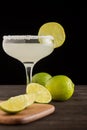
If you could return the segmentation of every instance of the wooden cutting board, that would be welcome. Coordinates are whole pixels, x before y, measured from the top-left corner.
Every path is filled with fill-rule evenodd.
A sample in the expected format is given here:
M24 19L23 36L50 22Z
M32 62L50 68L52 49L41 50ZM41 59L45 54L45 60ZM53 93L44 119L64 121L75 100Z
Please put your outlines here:
M27 108L20 112L16 114L8 114L5 112L1 110L0 111L0 124L10 124L8 125L13 124L24 124L29 123L44 117L51 114L55 111L55 107L53 105L49 104L41 104L35 103L33 104Z

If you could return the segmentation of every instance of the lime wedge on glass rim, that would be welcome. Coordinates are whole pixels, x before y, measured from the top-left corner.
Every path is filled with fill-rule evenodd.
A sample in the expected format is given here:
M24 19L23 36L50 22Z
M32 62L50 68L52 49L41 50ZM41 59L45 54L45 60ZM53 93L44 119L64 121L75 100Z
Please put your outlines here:
M29 94L35 94L36 96L35 102L40 103L49 103L52 99L52 97L48 89L44 87L44 86L37 83L31 83L27 85L26 89L26 93Z
M27 107L33 104L35 100L35 95L33 94L24 94L16 96L10 98L7 100L1 102L0 105L0 109L1 109L6 112L11 113L15 113L19 112L23 110Z
M66 37L65 32L65 31L62 25L56 22L49 22L44 24L40 27L40 28L38 32L38 36L45 36L49 35L53 37L54 39L54 43L53 41L54 45L54 48L57 48L61 46L64 42ZM42 43L42 41L39 42Z

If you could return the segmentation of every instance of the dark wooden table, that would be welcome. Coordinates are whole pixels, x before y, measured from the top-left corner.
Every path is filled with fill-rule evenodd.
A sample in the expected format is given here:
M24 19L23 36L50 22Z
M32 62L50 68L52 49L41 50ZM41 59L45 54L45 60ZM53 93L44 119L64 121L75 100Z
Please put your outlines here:
M67 101L63 102L51 102L51 104L55 105L56 110L55 111L54 113L50 115L38 120L31 123L26 124L22 125L4 125L0 124L0 130L87 130L87 85L77 85L79 86L75 86L75 91L72 97L72 98ZM0 100L6 99L10 97L10 96L14 96L20 94L25 93L25 91L26 87L23 85L0 85Z

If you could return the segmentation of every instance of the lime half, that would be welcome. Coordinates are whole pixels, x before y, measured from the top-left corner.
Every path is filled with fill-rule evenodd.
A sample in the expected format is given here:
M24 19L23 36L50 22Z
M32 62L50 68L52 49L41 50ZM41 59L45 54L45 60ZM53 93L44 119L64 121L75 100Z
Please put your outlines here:
M21 95L12 97L7 100L1 102L0 104L0 108L4 111L10 113L15 113L19 112L23 110L30 105L34 103L35 99L35 95L33 94L25 94Z
M43 24L40 28L38 32L38 36L44 36L49 35L53 36L54 40L54 48L60 47L64 42L65 40L66 34L65 36L65 31L62 25L56 22L50 22Z
M28 94L32 94L32 93L36 95L36 100L34 100L38 103L49 103L52 99L52 97L49 91L48 90L48 89L41 85L37 83L31 83L27 85L26 92Z

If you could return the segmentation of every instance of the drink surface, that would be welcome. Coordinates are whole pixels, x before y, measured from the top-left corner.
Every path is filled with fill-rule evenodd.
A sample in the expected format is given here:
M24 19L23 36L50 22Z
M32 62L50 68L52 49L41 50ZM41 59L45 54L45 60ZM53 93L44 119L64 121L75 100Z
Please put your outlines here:
M6 53L12 57L16 58L17 59L22 62L32 62L36 63L36 62L52 53L54 49L53 50L53 46L52 44L48 44L42 43L44 44L36 43L28 43L30 44L26 43L9 43L9 42L7 43L3 42L3 48Z

